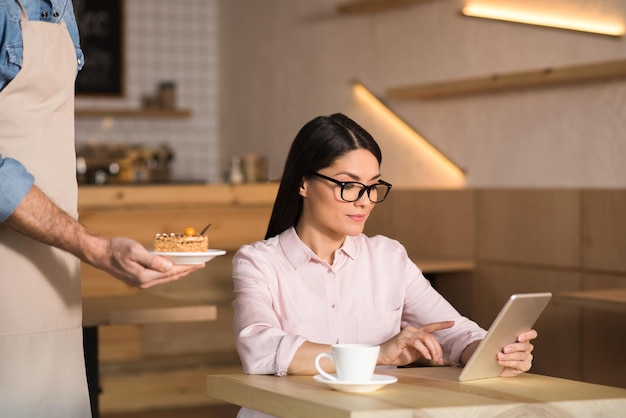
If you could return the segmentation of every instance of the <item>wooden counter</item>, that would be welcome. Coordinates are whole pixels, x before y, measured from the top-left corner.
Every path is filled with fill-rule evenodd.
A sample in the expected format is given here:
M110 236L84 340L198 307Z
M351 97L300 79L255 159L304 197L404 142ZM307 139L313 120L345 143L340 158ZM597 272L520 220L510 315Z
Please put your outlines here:
M81 264L84 322L87 336L91 335L91 346L98 345L98 355L92 354L92 362L99 362L105 372L116 365L141 364L148 368L161 368L156 359L161 359L171 370L180 362L185 368L184 357L200 353L208 359L236 359L232 330L230 301L232 297L231 260L234 253L240 246L263 238L278 187L276 183L231 186L224 184L214 185L196 184L79 186L79 220L91 230L105 237L124 236L134 239L150 250L155 232L181 232L190 226L199 230L209 223L213 224L207 232L210 247L228 251L225 256L214 259L203 268L178 281L150 289L150 293L136 289L86 264ZM129 382L134 377L129 372ZM117 380L124 376L116 375Z

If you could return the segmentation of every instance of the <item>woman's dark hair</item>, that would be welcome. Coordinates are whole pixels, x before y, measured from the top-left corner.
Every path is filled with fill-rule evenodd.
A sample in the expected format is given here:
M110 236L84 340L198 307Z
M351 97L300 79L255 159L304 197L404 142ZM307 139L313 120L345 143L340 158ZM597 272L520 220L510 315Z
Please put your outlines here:
M291 227L296 225L300 217L303 203L299 191L303 179L308 177L313 173L332 165L336 159L351 151L358 149L364 149L370 151L377 159L380 165L383 156L378 145L371 135L355 122L343 114L337 113L330 116L319 116L304 125L295 138L288 154L276 199L273 208L265 238L276 236Z

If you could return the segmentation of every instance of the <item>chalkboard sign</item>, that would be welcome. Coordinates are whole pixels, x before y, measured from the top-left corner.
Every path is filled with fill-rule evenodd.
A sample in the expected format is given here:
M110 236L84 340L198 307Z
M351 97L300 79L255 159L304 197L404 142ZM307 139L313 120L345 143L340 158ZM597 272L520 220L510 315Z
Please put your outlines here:
M88 96L123 96L124 92L123 43L123 0L74 0L74 6L80 34L81 48L85 56L85 65L78 74L76 82L76 94Z

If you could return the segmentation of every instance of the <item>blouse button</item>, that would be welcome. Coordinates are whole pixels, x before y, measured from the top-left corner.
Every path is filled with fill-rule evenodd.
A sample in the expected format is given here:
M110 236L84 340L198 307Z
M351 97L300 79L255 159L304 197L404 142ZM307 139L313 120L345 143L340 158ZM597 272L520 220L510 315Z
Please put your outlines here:
M41 18L45 19L46 18L48 17L48 13L47 11L43 11L42 13L41 11Z
M332 309L335 309L335 305L334 302L331 306Z

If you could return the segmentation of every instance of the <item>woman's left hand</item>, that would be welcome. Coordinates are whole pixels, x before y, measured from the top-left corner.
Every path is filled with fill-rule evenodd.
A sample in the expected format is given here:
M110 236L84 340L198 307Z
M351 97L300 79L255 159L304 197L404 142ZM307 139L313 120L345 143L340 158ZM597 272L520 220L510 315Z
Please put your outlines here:
M530 330L523 333L518 336L517 342L504 346L502 352L498 353L497 357L499 364L505 367L500 376L507 377L513 376L527 371L531 369L533 357L532 353L534 346L529 342L539 336L535 330Z

